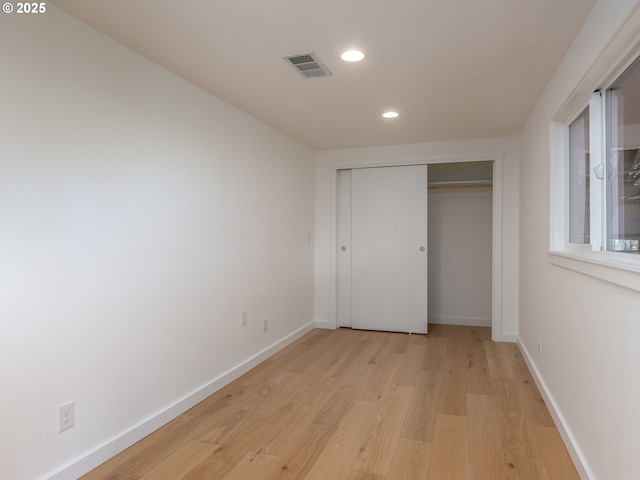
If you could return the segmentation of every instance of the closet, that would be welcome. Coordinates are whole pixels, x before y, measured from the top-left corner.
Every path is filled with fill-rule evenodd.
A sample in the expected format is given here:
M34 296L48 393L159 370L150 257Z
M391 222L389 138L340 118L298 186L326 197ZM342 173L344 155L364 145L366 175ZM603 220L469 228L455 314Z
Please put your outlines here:
M338 280L337 313L339 326L359 329L427 333L428 322L479 325L491 325L491 224L492 214L491 195L492 161L444 164L362 168L338 171Z
M482 326L491 327L492 280L492 162L474 162L470 163L438 164L429 166L428 211L429 240L428 269L429 286L428 291L428 315L430 323Z

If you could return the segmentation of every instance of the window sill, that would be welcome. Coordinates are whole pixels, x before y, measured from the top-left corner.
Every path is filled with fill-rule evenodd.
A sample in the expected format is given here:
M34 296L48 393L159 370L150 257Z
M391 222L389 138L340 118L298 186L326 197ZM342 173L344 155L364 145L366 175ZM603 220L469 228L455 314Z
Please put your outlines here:
M609 252L577 251L549 251L551 264L567 269L640 292L640 255Z

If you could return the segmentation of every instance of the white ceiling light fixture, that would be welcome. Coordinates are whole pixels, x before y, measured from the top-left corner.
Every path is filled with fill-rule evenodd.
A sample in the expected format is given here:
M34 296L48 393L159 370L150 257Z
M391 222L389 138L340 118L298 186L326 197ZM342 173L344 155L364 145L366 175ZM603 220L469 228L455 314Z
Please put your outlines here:
M384 113L383 112L382 116L387 119L391 119L396 118L400 115L397 112L393 111L388 111Z
M347 49L340 54L340 57L343 61L352 63L362 61L365 56L364 52L358 49Z

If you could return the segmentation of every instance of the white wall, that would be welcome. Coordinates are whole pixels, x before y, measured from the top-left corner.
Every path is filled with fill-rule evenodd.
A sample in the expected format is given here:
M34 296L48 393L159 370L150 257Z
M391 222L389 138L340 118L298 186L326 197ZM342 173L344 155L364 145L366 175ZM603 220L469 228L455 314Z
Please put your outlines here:
M494 238L499 248L497 255L501 255L502 266L496 288L500 289L501 302L491 310L499 309L500 325L492 333L496 340L514 340L517 334L518 312L518 140L512 138L500 139L472 140L324 151L316 152L316 238L315 261L315 313L316 325L328 328L336 328L336 227L337 169L344 168L420 163L449 163L459 161L474 161L498 159L499 171L494 171L494 178L502 197L499 206L501 214L496 225L500 233Z
M492 189L473 189L430 190L428 197L428 238L428 302L429 322L434 323L482 326L491 326L492 272Z
M579 463L582 478L596 480L630 480L638 478L638 432L640 428L640 378L638 374L640 351L637 344L640 337L640 293L552 265L549 253L549 178L550 122L576 88L584 93L585 101L594 86L589 80L606 46L625 32L624 22L640 3L632 0L599 0L572 47L542 96L521 137L520 215L521 221L520 248L520 341L528 356L565 431L565 438L572 440L571 451ZM542 355L537 353L538 336L543 339ZM640 29L635 26L629 37L638 37ZM622 51L632 44L626 40L621 45Z
M44 478L69 465L57 478L74 478L186 408L262 358L313 326L313 248L308 239L314 228L314 169L311 151L123 47L48 4L46 15L0 15L0 384L0 478L19 480ZM72 399L76 406L76 427L57 434L57 407ZM241 328L240 311L248 309L249 325ZM269 318L270 332L262 334L261 318Z

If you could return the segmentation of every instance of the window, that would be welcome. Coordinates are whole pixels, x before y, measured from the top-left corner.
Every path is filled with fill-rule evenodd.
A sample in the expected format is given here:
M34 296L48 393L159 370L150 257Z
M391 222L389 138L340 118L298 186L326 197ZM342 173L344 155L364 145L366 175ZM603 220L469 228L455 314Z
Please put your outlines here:
M606 206L607 250L638 254L640 238L640 58L606 91L606 127L607 163Z
M566 208L566 212L552 228L565 230L560 236L564 240L558 241L558 231L552 239L552 251L583 252L587 250L598 252L613 252L627 254L627 262L640 266L640 59L637 59L627 70L607 87L604 93L598 92L592 95L588 105L568 125L563 126L566 149L562 155L565 159L564 175L558 171L565 178L563 186L555 186L563 191L564 200L556 199L552 204L553 208Z
M590 244L590 167L589 144L589 108L587 107L569 127L569 242L579 244Z

